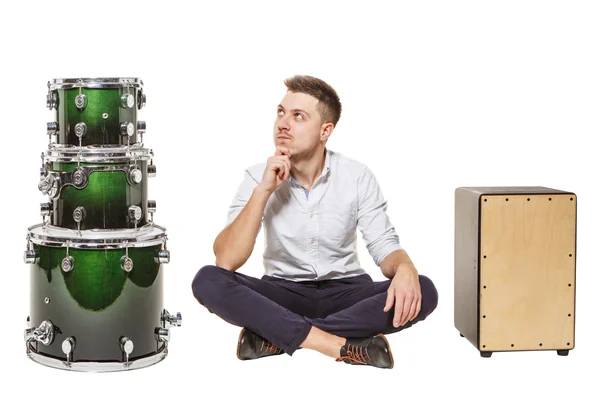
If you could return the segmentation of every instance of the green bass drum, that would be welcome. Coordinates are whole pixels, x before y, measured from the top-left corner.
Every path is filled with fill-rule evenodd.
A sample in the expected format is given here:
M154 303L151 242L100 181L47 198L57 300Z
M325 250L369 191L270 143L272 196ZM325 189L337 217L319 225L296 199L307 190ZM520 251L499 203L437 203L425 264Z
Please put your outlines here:
M181 325L181 314L172 315L163 308L163 266L170 259L166 244L167 237L164 228L156 225L144 227L137 230L91 231L75 232L71 230L52 226L37 225L29 228L28 247L25 253L25 261L30 264L30 314L25 335L28 355L35 361L48 366L65 369L85 371L113 371L145 367L159 362L166 356L170 327Z
M82 78L80 79L54 79L48 83L47 107L51 110L55 110L55 120L48 123L48 133L51 137L56 136L55 143L60 144L77 146L100 145L131 145L141 141L141 135L145 129L145 122L137 120L137 113L145 104L146 99L143 93L143 82L137 78Z

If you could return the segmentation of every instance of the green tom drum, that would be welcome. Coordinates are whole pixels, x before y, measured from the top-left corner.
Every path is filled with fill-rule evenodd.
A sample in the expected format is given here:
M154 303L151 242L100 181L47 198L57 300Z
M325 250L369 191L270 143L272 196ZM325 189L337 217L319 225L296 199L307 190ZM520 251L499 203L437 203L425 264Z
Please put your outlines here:
M37 362L59 368L87 371L115 371L151 365L163 359L166 354L170 326L180 326L181 316L171 316L163 307L163 264L170 260L165 246L167 238L165 230L161 226L146 227L136 230L106 231L101 232L85 231L78 233L62 228L37 225L29 228L28 243L25 259L30 265L30 307L29 328L24 331L28 355Z
M148 150L140 148L130 150L125 147L107 149L83 148L81 152L73 148L55 148L48 150L44 159L44 167L39 187L42 192L50 197L50 203L42 204L42 215L48 215L52 225L75 230L100 229L134 229L147 224L150 219L149 213L154 210L154 206L148 206L148 177L154 175L154 166L150 164L152 155Z
M54 79L48 83L47 105L50 110L55 110L55 121L48 122L48 132L51 137L56 136L55 143L78 146L99 145L130 145L141 141L141 135L145 129L145 122L137 120L137 112L145 105L145 96L143 92L143 82L137 78L82 78L78 79Z

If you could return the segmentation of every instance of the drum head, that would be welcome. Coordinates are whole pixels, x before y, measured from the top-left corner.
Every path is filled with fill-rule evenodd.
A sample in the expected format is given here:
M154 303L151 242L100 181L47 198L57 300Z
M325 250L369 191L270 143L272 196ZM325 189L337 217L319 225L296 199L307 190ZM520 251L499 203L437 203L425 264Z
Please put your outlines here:
M110 88L115 88L130 87L141 88L143 84L142 80L138 78L74 78L72 79L54 79L48 83L50 90L63 89L80 88L78 87L95 89Z
M112 145L95 145L79 147L78 146L53 144L45 154L44 159L45 162L70 162L97 163L124 163L133 160L150 160L153 155L153 150L145 148L138 144L130 146Z
M100 230L91 229L79 231L47 225L38 224L29 228L29 238L31 242L38 245L54 247L66 247L86 249L105 249L133 247L145 247L159 245L166 241L167 237L165 228L157 225L147 225L138 229Z

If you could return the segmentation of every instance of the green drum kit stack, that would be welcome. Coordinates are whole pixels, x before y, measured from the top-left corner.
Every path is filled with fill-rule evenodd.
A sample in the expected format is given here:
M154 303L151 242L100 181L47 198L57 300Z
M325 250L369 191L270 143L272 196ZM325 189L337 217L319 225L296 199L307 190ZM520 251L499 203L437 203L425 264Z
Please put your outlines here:
M128 370L152 365L166 358L171 327L181 326L181 313L171 314L163 307L163 265L170 261L165 228L154 223L155 201L148 199L148 179L156 174L152 151L144 147L145 122L137 119L146 101L142 80L135 78L88 78L82 79L56 79L48 83L47 106L54 114L54 121L47 124L49 140L48 151L43 153L39 190L48 197L48 202L41 204L42 223L29 228L24 259L30 266L30 311L25 332L26 353L31 359L44 365L69 370L98 372Z

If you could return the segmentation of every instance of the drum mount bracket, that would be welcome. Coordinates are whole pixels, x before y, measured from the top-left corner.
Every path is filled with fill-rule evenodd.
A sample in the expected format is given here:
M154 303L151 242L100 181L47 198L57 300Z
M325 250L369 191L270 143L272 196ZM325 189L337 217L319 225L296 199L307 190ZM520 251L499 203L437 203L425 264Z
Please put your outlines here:
M182 323L182 317L180 311L175 315L170 314L166 309L163 309L161 316L161 326L155 328L155 339L159 342L168 342L170 339L170 327L180 327Z
M51 321L45 320L36 328L34 327L26 328L24 333L24 337L27 344L32 341L38 342L48 346L53 343L54 339L55 328Z
M78 189L82 189L86 187L88 182L88 178L91 173L99 171L123 171L127 176L128 183L133 186L142 182L142 175L139 166L134 164L125 166L120 165L116 166L80 166L70 172L65 172L45 171L40 180L38 187L40 191L54 199L59 197L63 187L70 185Z

